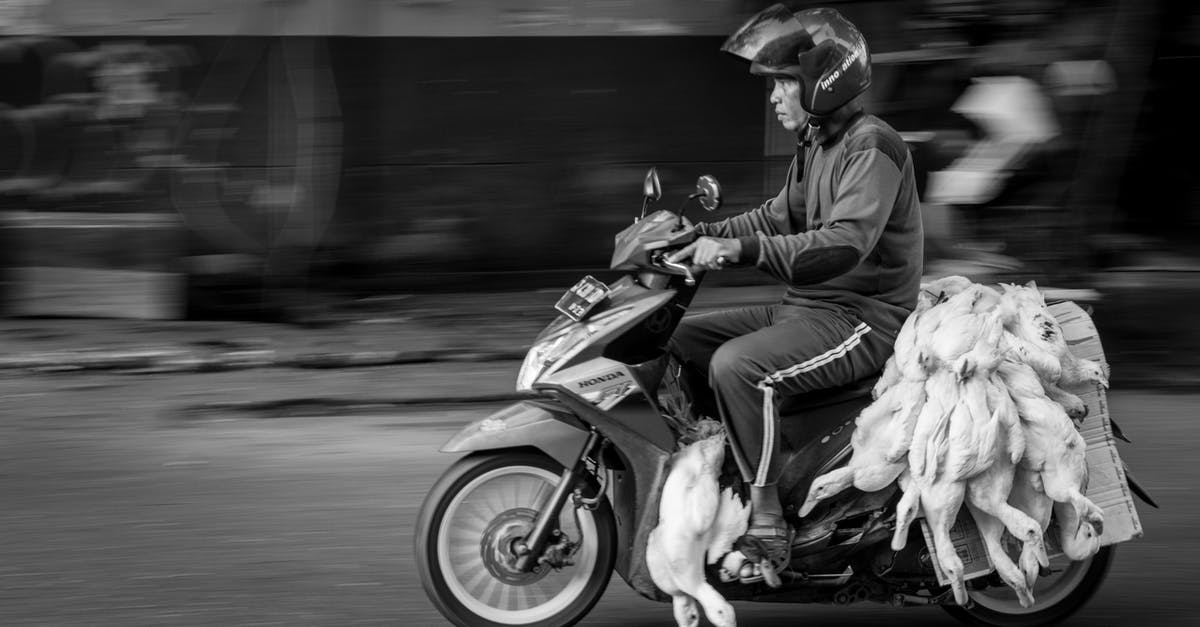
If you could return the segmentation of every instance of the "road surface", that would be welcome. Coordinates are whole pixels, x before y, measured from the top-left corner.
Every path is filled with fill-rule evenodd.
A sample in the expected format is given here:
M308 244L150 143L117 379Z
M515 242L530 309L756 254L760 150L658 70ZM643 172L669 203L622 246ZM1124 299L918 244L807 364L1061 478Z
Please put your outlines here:
M244 626L263 625L445 625L424 595L412 561L412 530L420 503L430 485L453 458L435 451L454 429L495 406L414 406L369 415L286 417L239 412L178 412L183 399L170 393L172 379L109 374L4 378L0 389L0 625ZM1134 624L1165 626L1199 625L1200 598L1193 591L1200 572L1199 502L1195 499L1200 429L1194 418L1198 396L1117 391L1110 396L1111 406L1135 444L1121 444L1124 456L1164 509L1139 508L1147 536L1123 545L1104 589L1071 624L1093 627ZM840 607L737 604L740 625L854 626L879 624L945 626L958 624L935 608L895 609L873 605ZM673 625L670 606L641 599L617 578L583 625L635 627ZM242 373L250 387L256 374Z

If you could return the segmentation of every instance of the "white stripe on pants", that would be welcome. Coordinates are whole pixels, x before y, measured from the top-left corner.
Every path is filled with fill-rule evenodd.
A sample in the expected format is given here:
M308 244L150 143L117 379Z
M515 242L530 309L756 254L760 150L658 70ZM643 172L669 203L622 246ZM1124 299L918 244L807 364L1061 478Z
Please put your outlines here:
M782 382L785 378L795 377L814 370L842 358L852 349L859 345L862 337L872 330L866 323L860 323L848 338L840 344L821 354L800 363L767 375L758 385L763 392L762 418L763 422L763 436L757 473L753 486L760 487L765 484L772 453L775 447L776 431L776 410L774 402L775 384Z

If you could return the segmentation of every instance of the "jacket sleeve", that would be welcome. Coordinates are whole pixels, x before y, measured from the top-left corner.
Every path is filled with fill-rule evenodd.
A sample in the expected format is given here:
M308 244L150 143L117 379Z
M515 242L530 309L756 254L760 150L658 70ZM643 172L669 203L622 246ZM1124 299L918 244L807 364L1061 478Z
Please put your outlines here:
M754 240L753 245L757 251L757 233L764 233L769 235L792 233L803 229L804 225L799 225L799 229L791 223L788 199L788 187L786 183L778 194L754 209L718 222L698 223L696 229L699 235L726 238L737 238L742 240L744 250L748 240ZM743 253L743 263L753 263L753 259ZM794 160L788 171L789 181L795 166Z
M814 284L829 280L852 270L872 251L884 231L901 184L901 172L894 162L878 149L870 148L848 155L833 204L821 228L794 234L760 232L752 242L743 241L743 257L746 262L756 258L755 266L792 285Z

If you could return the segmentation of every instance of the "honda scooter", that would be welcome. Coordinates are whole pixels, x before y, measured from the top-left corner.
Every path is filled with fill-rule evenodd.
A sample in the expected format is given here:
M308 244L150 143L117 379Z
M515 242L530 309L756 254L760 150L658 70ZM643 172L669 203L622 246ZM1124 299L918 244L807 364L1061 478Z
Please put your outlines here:
M415 536L415 554L423 586L445 618L459 626L561 627L579 622L602 596L614 570L640 595L663 602L671 600L655 586L644 562L648 534L657 524L660 491L682 432L697 419L693 386L667 350L668 341L692 301L701 280L688 265L669 261L668 254L695 240L696 232L682 211L646 211L663 193L654 168L645 178L641 216L616 236L611 268L623 274L607 284L588 276L568 290L556 306L559 314L536 338L519 372L517 387L531 396L463 427L441 449L461 456L432 487L421 509ZM793 545L790 565L780 573L781 587L720 581L714 572L708 579L726 599L769 602L846 604L868 600L898 606L940 605L968 624L1031 627L1057 622L1078 609L1101 585L1116 551L1111 544L1082 562L1055 556L1034 589L1037 605L1023 609L1012 591L993 575L969 580L971 604L958 606L948 586L939 582L930 549L916 524L903 551L891 550L898 487L867 493L851 488L798 518L813 479L848 462L856 416L872 401L873 377L838 388L787 398L780 408L786 466L778 485L785 514L804 543ZM720 184L711 176L701 176L691 197L710 212L721 204Z

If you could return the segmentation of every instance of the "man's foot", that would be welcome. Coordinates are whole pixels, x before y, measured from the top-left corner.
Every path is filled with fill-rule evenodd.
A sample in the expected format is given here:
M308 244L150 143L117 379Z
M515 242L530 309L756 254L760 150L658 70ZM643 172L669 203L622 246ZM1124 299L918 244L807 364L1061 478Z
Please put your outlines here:
M733 547L747 558L738 571L738 580L742 583L747 584L765 581L771 588L779 587L782 583L778 574L789 565L792 537L792 529L781 517L775 521L754 523L750 526L746 534L735 540Z

